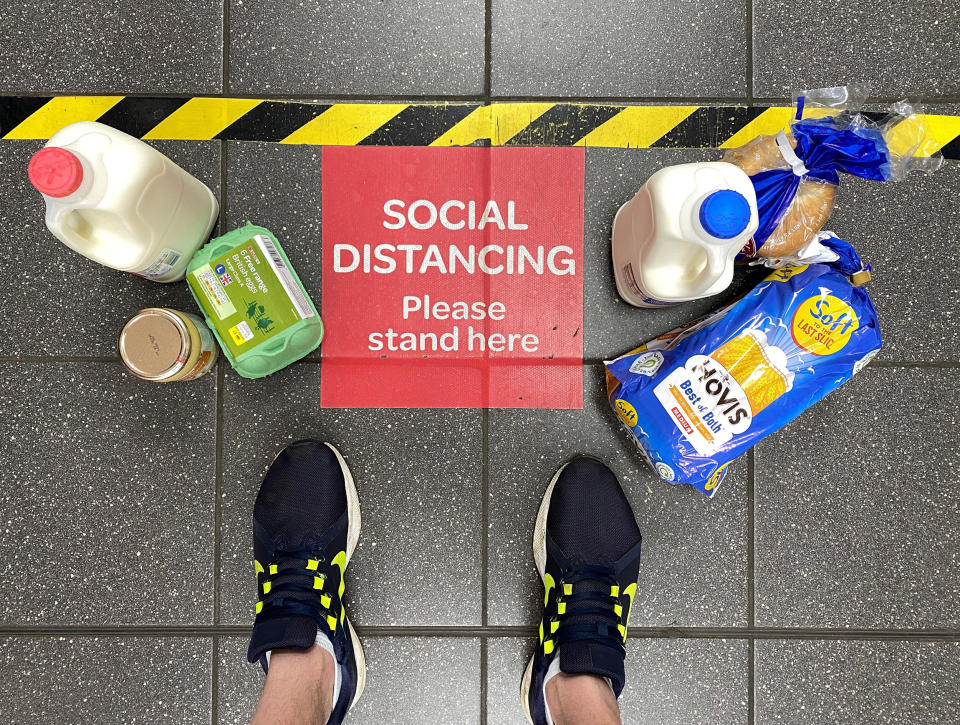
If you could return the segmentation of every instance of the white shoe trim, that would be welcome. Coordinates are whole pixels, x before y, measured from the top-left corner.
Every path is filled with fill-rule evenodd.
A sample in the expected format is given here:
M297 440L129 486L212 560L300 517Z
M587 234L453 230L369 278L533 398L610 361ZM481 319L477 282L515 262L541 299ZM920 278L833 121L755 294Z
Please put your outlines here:
M329 442L323 442L327 447L333 451L341 468L345 483L348 512L348 524L346 558L348 564L358 543L361 525L361 514L359 498L352 474L345 460L337 448Z
M558 654L551 663L546 674L545 673L543 684L543 691L544 705L547 723L547 725L554 725L554 722L550 710L546 695L546 686L551 679L560 673L560 663L559 652Z
M554 475L550 482L541 502L536 520L533 539L533 550L536 566L542 581L544 580L546 565L546 523L549 512L551 498L556 482L569 463L565 463ZM524 714L529 722L534 725L529 706L529 695L532 684L533 665L536 654L534 654L529 661L521 681L521 698Z
M350 470L343 456L335 446L327 441L323 443L334 452L340 465L345 482L348 511L348 525L346 559L348 565L358 544L361 525L361 514L359 498L354 479ZM357 687L351 704L351 708L356 704L365 689L366 677L365 655L361 643L349 618L345 616L345 623L353 643L357 672Z
M321 630L318 630L315 640L315 644L329 654L333 662L335 674L335 678L333 686L333 695L331 701L331 706L335 705L339 698L342 685L342 676L339 664L338 664L332 642L327 634Z

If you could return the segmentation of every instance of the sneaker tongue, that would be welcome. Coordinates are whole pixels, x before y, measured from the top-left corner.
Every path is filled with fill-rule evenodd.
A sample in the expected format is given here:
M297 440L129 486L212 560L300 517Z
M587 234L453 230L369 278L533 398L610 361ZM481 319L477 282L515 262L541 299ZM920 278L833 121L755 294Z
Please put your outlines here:
M597 621L596 614L580 614L581 610L587 610L595 608L599 605L599 600L587 599L588 600L572 601L567 603L567 620L572 624ZM600 595L605 594L609 591L609 586L594 580L584 580L573 584L572 590L572 594L591 593Z
M625 684L624 665L624 655L611 647L595 643L588 640L565 642L559 646L558 652L561 671L567 674L588 674L610 679L615 694L618 698Z
M304 615L292 614L290 615L257 621L254 627L248 651L248 661L252 663L257 662L268 650L285 649L308 649L315 643L318 629L317 622L311 617Z
M618 697L624 685L624 655L611 647L586 640L580 640L561 644L558 649L560 654L560 670L568 674L589 674L609 678ZM612 636L618 636L614 623L602 619L593 614L580 614L578 610L598 607L598 602L594 600L584 600L567 604L567 621L571 624L582 624L589 623L594 627L607 629ZM585 579L573 585L573 593L598 593L603 594L609 592L609 585L592 579Z

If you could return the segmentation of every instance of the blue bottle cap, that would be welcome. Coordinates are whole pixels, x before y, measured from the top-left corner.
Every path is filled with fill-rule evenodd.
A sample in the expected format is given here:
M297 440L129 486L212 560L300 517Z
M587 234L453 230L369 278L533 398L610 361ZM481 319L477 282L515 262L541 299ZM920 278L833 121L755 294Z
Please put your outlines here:
M741 234L749 225L751 214L749 203L743 195L733 190L720 190L710 194L701 202L699 213L700 222L706 232L712 236L722 239L731 239Z

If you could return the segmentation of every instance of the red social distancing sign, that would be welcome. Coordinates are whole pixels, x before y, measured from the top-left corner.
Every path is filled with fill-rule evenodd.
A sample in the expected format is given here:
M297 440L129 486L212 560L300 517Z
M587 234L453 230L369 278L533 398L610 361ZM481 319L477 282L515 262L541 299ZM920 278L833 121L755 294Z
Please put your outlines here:
M582 408L583 148L494 148L324 147L322 159L322 314L327 330L322 346L321 404L326 407L479 407Z

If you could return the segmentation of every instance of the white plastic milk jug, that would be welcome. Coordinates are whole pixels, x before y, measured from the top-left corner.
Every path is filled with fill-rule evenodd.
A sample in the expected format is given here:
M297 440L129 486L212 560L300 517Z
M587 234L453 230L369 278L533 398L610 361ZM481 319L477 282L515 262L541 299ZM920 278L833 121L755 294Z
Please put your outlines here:
M653 174L635 196L620 208L613 223L612 252L617 289L623 299L637 307L657 307L709 296L723 291L732 281L735 257L756 231L758 224L756 197L752 183L746 173L732 164L723 162L699 162L666 167Z
M183 279L187 265L195 251L207 240L218 215L218 202L209 188L146 143L108 126L94 122L78 122L61 129L31 159L28 169L30 181L42 193L46 206L45 224L55 236L72 249L101 264L161 282L171 282Z

